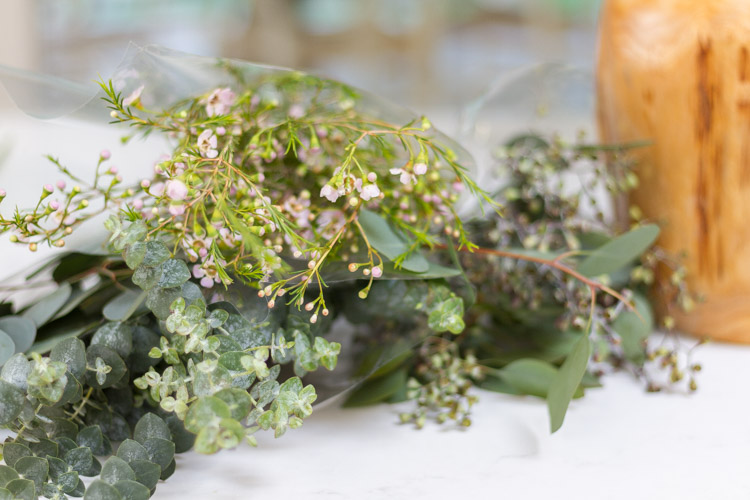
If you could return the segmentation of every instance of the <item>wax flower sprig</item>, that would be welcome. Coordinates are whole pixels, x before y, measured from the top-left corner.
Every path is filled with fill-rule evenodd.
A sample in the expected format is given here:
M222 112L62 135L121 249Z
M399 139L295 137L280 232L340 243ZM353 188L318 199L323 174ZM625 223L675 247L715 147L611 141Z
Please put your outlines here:
M258 288L271 307L288 292L290 301L312 313L310 322L328 313L323 292L325 264L342 260L353 273L359 271L371 279L359 296L366 297L373 279L384 276L383 253L373 246L358 218L361 210L378 210L410 240L405 252L392 259L398 268L423 247L432 247L442 235L464 247L472 247L454 205L464 185L493 204L489 197L468 177L455 152L432 134L430 121L424 118L400 126L360 115L347 97L354 92L343 85L293 74L273 81L284 93L263 94L256 88L220 88L157 113L148 112L141 102L143 87L126 97L116 91L111 82L101 82L113 121L129 124L145 134L157 130L168 133L176 142L173 154L156 165L154 178L144 179L130 206L143 218L150 221L150 231L168 239L174 251L183 251L193 263L193 273L205 288L220 283L227 285L237 278ZM309 91L311 84L332 95L303 104L294 97ZM317 293L311 300L308 296L311 282L317 284Z

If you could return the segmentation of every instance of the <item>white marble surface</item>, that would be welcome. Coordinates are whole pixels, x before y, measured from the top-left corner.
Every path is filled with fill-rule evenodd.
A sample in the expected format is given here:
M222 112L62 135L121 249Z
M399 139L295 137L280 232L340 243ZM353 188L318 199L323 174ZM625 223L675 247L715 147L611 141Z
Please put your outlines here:
M378 499L508 498L515 499L736 499L750 499L750 390L750 347L710 344L699 349L695 358L706 367L699 377L700 388L697 394L649 394L625 373L608 377L603 388L588 391L586 398L573 402L563 429L549 436L546 406L540 400L482 393L469 430L446 430L433 424L420 431L396 424L399 407L386 406L344 411L333 404L316 412L301 429L289 433L281 439L262 438L258 450L247 447L209 457L189 453L179 456L176 474L158 487L155 499L215 498ZM8 161L0 167L0 186L9 191L9 198L0 207L5 212L16 202L38 191L40 184L58 179L40 155L50 152L70 161L73 168L81 172L89 168L101 148L113 150L113 161L128 178L136 179L149 169L160 147L129 148L127 156L118 148L116 132L75 127L63 129L33 122L16 114L0 120L0 142L15 145ZM33 255L0 239L0 280L27 266L44 252Z

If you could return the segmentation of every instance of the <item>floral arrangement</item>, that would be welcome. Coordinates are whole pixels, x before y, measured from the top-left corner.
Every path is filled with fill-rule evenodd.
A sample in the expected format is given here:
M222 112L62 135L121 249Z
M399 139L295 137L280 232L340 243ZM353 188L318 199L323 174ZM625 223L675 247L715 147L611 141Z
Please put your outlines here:
M691 390L700 367L681 351L645 343L654 326L646 291L656 265L674 265L674 304L688 308L692 299L683 284L684 272L652 246L659 229L638 220L625 234L614 234L599 220L580 216L585 190L564 196L555 181L581 164L595 174L592 181L622 192L637 181L625 162L617 160L618 150L523 135L505 146L496 157L509 182L496 193L485 192L469 175L470 160L459 146L434 130L428 118L392 120L378 106L367 108L367 97L345 85L296 72L266 69L242 63L210 60L222 83L161 107L145 106L148 93L165 85L136 72L126 93L117 80L101 81L101 96L113 123L130 126L125 142L138 135L161 134L168 139L172 153L158 162L151 177L128 187L104 150L96 160L91 182L72 175L62 159L50 158L63 176L56 184L44 185L34 207L0 215L0 232L34 252L42 245L64 248L69 234L104 213L109 236L98 253L64 252L28 276L27 285L54 284L53 291L28 305L0 304L0 424L14 434L2 446L0 498L147 499L175 470L174 455L191 449L208 454L255 441L255 432L272 430L276 438L303 425L317 399L349 388L346 406L413 400L415 409L400 418L421 428L428 420L470 425L470 412L477 399L472 387L546 398L553 432L561 426L569 403L611 369L628 369L652 390L686 380ZM483 213L459 216L460 196L479 198ZM337 361L345 355L353 368L339 373ZM331 371L338 383L330 385L319 371ZM97 477L86 488L81 477Z

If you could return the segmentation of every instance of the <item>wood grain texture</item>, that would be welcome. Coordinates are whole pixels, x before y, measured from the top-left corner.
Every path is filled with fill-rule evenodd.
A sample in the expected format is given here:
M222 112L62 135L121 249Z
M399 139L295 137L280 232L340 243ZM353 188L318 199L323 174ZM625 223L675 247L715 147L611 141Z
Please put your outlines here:
M599 48L597 66L598 121L601 137L607 144L647 139L653 143L635 154L641 183L629 201L639 206L647 217L663 226L659 244L672 254L685 254L689 286L707 299L689 314L675 314L679 330L723 340L750 343L750 0L606 0L602 10L599 28ZM669 279L665 268L657 272L657 280ZM665 299L656 288L657 300L663 310Z

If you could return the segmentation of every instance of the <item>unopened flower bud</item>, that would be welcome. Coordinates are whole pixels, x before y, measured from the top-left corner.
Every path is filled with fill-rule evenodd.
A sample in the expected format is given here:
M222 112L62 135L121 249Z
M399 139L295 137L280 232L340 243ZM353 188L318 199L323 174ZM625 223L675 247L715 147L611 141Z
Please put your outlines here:
M58 240L54 243L56 247L61 248L65 246L65 241L61 239L59 240Z
M329 314L329 310L326 308L325 307L322 311L323 316L328 316Z
M147 179L143 179L140 184L143 189L147 189L149 188L151 184L149 180Z
M382 268L380 266L376 266L372 268L372 276L376 278L380 278L382 276L383 272Z
M348 269L350 272L354 272L356 271L358 267L357 264L353 263L351 263L348 265Z
M36 252L38 247L36 243L30 243L29 246L29 250L32 252Z
M310 323L315 324L317 322L318 316L317 314L313 314L310 319Z
M100 157L102 160L106 160L110 158L111 156L111 155L110 151L105 149L100 152Z
M110 117L112 118L116 118L118 117L118 113L114 110L113 109L110 113Z
M311 311L313 309L314 305L312 302L310 302L306 304L304 308L305 308L306 311Z

